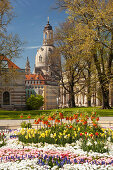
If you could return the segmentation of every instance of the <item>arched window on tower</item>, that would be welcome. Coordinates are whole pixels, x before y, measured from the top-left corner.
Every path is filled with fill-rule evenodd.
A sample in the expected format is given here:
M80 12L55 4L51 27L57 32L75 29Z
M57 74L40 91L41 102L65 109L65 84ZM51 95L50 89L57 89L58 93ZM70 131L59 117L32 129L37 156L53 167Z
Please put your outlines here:
M3 94L3 105L10 105L10 93L7 91L6 90Z
M42 56L40 54L39 59L39 61L42 62Z
M52 38L52 34L50 32L49 37L50 40Z
M45 39L47 39L47 33L45 33Z

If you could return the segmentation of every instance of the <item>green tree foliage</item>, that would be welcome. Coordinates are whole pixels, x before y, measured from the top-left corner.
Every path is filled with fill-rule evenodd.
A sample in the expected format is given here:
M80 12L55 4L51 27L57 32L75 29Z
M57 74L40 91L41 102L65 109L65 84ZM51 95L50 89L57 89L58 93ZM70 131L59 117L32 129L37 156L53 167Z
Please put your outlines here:
M31 95L27 100L26 104L28 108L28 109L32 110L36 110L40 109L41 106L43 106L44 102L43 96L39 95L34 96L36 95Z

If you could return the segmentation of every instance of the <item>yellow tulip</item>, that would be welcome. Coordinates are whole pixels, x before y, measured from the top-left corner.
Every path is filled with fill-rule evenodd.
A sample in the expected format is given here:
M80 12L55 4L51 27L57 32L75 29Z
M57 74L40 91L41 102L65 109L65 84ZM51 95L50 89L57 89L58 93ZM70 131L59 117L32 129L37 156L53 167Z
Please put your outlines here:
M75 138L77 136L76 132L75 134Z
M80 127L78 127L78 131L80 131Z
M56 137L56 133L54 133L54 137Z
M29 138L31 138L31 134L29 132L28 136L29 134Z
M33 133L32 137L35 137L35 134Z
M68 137L70 137L70 134L68 134Z
M25 138L28 139L28 135L26 135Z

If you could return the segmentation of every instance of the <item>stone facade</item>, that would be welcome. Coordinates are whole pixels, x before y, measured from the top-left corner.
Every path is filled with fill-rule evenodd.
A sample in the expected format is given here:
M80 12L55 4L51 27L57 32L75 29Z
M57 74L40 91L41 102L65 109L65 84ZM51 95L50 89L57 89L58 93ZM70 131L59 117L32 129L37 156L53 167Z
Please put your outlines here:
M21 69L17 66L11 61L6 57L4 56L0 56L1 62L5 62L6 64L5 68L1 67L0 82L0 107L4 109L10 109L8 110L16 109L20 110L25 108L25 70Z
M50 77L44 77L44 75L38 74L39 75L35 74L28 74L30 75L26 75L25 85L26 91L26 99L30 97L31 94L36 95L36 94L41 95L43 96L44 100L44 106L40 109L45 109L43 110L50 109L54 109L58 107L57 99L58 95L58 89L59 89L55 82L50 79L48 78Z

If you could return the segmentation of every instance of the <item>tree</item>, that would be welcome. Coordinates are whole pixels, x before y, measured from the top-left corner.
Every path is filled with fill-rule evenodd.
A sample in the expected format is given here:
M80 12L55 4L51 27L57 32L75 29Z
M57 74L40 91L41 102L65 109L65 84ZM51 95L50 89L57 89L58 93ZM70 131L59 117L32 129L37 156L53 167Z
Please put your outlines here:
M113 53L113 1L111 0L82 0L84 1L78 0L60 0L65 4L65 8L67 8L70 23L73 23L74 27L73 28L73 36L70 32L70 38L67 39L67 44L71 43L73 47L77 47L72 50L71 49L72 55L77 52L82 54L82 58L86 60L88 60L95 65L96 71L102 94L102 107L103 109L107 109L111 108L109 105L109 87L111 80L113 77L112 71ZM76 40L79 42L75 44Z
M4 34L2 34L5 30L6 32L7 25L9 24L13 17L12 7L9 0L1 0L0 3L0 36Z
M70 31L72 35L73 28L73 24L70 24L68 20L67 21L63 23L57 28L56 29L54 37L55 47L56 47L49 57L50 62L52 66L54 65L54 62L57 57L57 56L61 55L63 59L64 63L59 65L59 72L54 69L52 70L57 77L59 77L60 85L64 87L65 91L69 94L69 106L71 107L75 107L75 95L81 91L87 86L88 86L88 107L89 106L91 105L91 94L90 95L89 93L91 93L90 83L90 76L91 74L90 63L87 68L87 62L82 60L81 61L80 55L81 57L81 53L76 53L72 54L71 51L73 51L73 46L69 41L68 43L67 39L70 38ZM50 68L55 68L55 66L53 67ZM79 57L76 56L79 55ZM87 71L87 75L86 73ZM82 82L81 80L82 78ZM79 85L79 89L78 87Z
M34 96L36 95L31 95L27 100L26 104L28 108L28 109L32 110L36 110L40 109L41 106L43 106L44 102L43 96L39 95Z
M2 55L6 56L11 60L12 58L19 57L20 54L22 50L22 46L23 44L20 40L18 36L19 35L8 34L7 29L8 24L9 24L14 16L13 12L12 8L13 9L9 0L1 0L0 3L0 55ZM0 60L0 66L2 66L1 63L2 65L2 60Z

